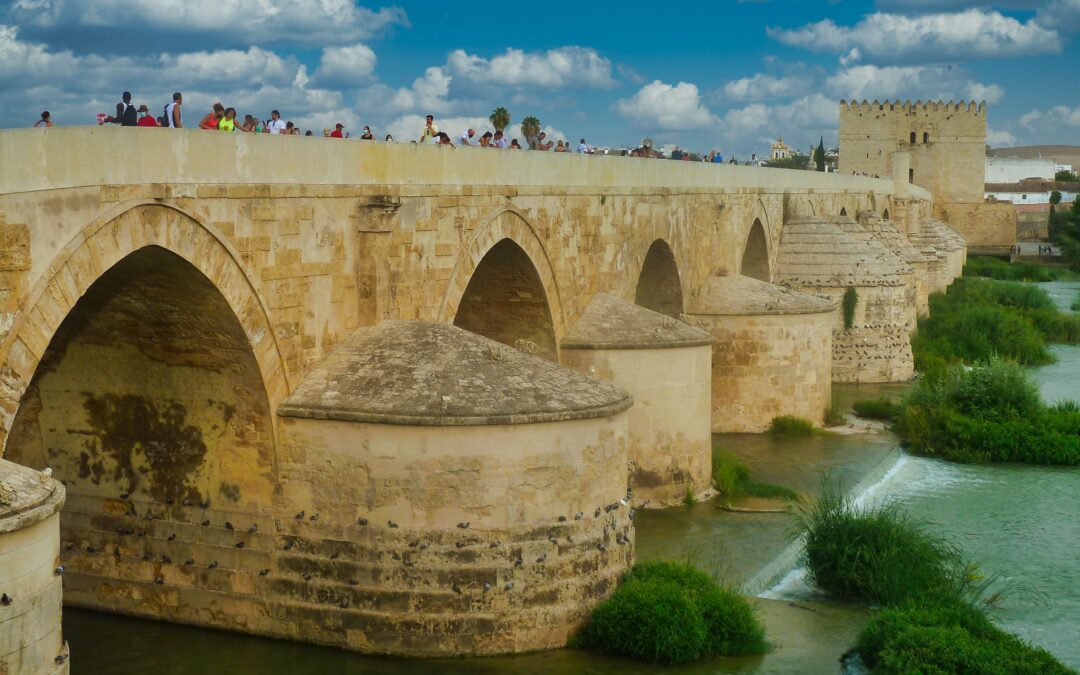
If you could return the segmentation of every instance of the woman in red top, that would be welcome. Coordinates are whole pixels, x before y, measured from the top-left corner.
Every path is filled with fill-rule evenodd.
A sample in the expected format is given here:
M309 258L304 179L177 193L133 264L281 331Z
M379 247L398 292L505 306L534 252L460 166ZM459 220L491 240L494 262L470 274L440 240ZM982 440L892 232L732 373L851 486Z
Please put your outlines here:
M212 130L217 130L221 121L225 116L225 108L220 102L214 104L212 111L203 118L199 125L199 129Z

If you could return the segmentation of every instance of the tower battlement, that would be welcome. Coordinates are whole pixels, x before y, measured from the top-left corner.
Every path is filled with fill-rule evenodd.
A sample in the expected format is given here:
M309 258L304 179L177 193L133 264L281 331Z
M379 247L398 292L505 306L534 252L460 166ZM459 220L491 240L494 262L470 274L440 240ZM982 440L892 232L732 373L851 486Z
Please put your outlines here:
M985 116L987 105L985 101L977 102L973 101L925 101L917 100L913 102L909 100L880 101L876 99L868 102L865 98L860 102L856 100L848 101L841 98L840 105L841 114L847 111L872 112L938 112L953 113L966 112Z

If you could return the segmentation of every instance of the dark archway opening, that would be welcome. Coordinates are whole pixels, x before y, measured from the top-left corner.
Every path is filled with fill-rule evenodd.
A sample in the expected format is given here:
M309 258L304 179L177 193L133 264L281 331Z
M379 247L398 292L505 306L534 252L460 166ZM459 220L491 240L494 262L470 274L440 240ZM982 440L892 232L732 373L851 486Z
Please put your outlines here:
M206 588L206 569L225 518L247 527L258 516L268 517L274 491L275 450L271 413L259 367L242 326L215 285L187 261L157 246L136 250L103 274L74 306L52 338L21 401L4 451L7 459L36 468L49 467L66 486L67 500L60 516L66 602L108 609L119 607L98 589L131 599L122 610L169 619L174 609L138 602L139 594L123 588L124 582L151 584L157 575L171 585L173 578L162 569L162 562L174 558L177 565L190 558L188 585ZM231 564L222 559L222 568L244 566L239 556Z
M924 132L923 135L923 143L925 144L929 143L929 136L928 132Z
M488 251L474 272L467 286L454 319L454 325L523 351L534 353L550 360L557 360L556 340L552 316L544 287L536 269L526 252L511 239L503 239Z
M910 138L910 144L916 144L917 142L917 137L916 132L911 132L910 135L909 140Z
M646 255L637 284L635 294L636 304L666 315L677 318L683 314L683 297L678 268L671 248L663 239L657 239L651 245Z
M882 218L885 220L889 220L890 218L890 214L888 209L887 208L883 210L882 214Z
M845 206L840 209L839 215L842 217L847 217L848 213Z
M755 219L745 244L740 271L742 275L768 282L771 280L767 239L760 219Z

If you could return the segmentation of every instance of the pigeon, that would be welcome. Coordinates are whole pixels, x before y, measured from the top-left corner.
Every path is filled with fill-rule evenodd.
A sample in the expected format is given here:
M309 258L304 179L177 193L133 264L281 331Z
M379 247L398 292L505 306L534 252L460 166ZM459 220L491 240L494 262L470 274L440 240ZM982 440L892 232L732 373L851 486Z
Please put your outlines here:
M313 575L309 572L305 572L302 576L305 581L310 581Z
M598 550L600 550L602 552L606 551L606 547L603 543L599 543L598 546Z
M54 570L54 575L59 576L63 574L65 569L66 568L62 565L58 565Z
M149 552L146 552L142 557L142 561L147 561L151 560L152 556Z
M339 604L338 602L340 608L344 609L349 607L350 602L348 598L344 597L340 599Z
M232 531L234 530L234 526L228 521L227 520L224 524L224 528L227 530Z
M398 528L398 524L391 520L389 520L388 523L388 527L391 528Z
M167 497L165 501L166 504L169 505L173 505L174 503L174 501L172 497Z
M558 522L565 522L567 521L567 517L563 515L560 515L558 518Z
M119 499L126 500L129 498L130 494L128 492L122 492Z
M270 573L270 569L269 568L265 568L265 569L260 570L259 575L264 577L266 576Z
M176 534L174 533L172 534L171 534L167 537L167 541L174 541L176 538Z
M316 513L311 516L310 516L309 520L312 522L316 521L319 519L319 515L320 514Z
M182 563L186 566L189 566L194 564L194 560L190 558L186 560Z
M595 518L599 518L600 517L601 509L598 507L595 512L594 515Z
M483 585L483 592L488 592L491 588L492 587L490 583L485 581Z
M582 520L583 518L583 512L580 512L580 511L575 514L574 519L575 520Z
M508 592L512 590L514 586L514 584L511 580L510 582L505 583L504 590Z
M354 578L350 578L348 582L350 586L355 586L359 584L358 580Z
M154 516L153 512L148 511L145 516L146 520L150 521L154 519L155 516Z
M367 518L360 517L357 521L358 525L363 526L367 526L369 522Z
M54 663L57 665L62 665L68 658L68 654L58 654L54 659Z
M490 543L489 548L494 549L499 547L499 542L495 541L494 541Z
M463 523L458 523L457 526L460 529L468 529L470 525L470 522L461 522Z
M255 533L259 530L257 524L253 524L249 529L248 527L248 533Z
M456 593L460 595L462 592L460 588L456 582L455 581L452 585L452 590Z
M65 543L65 550L71 551L75 546L74 543L69 541Z
M419 549L421 550L425 550L429 547L429 543L428 542L424 542L419 545Z
M519 558L515 560L515 567L519 567L523 566L523 559Z
M136 534L140 537L145 537L147 533L146 529L140 529Z
M575 543L574 542L572 535L568 535L567 538L567 542L571 544Z
M0 605L4 606L8 606L12 604L13 600L5 593L0 595Z
M167 555L163 555L161 559L162 563L169 564L171 564L171 558Z
M154 583L160 585L164 584L164 580L161 576L157 576L154 580Z
M183 501L182 499L182 505L186 507L190 507L193 503L191 499L187 498L186 497Z
M92 554L97 552L97 549L93 546L91 545L87 545L85 549L86 552Z
M208 499L203 501L200 505L201 509L206 509L210 507L210 502Z
M294 545L292 541L287 541L283 548L283 549L287 551L292 549Z
M241 541L240 541L235 544L235 548L241 549L245 547L245 542Z
M115 557L119 558L121 554L120 548L118 546L114 546L113 552L114 556Z
M209 519L206 519L202 521L201 525L204 527L209 526L210 522Z
M334 553L330 555L329 559L331 560L335 560L339 558L340 554L339 552L334 552Z
M558 540L557 538L553 536L549 536L548 539L552 544L558 544Z
M208 565L208 569L214 569L218 567L218 563L217 561L213 561Z
M542 554L541 556L536 559L536 563L541 564L543 564L546 560L546 554Z
M305 516L305 511L302 510L295 515L295 519L300 520L302 520Z

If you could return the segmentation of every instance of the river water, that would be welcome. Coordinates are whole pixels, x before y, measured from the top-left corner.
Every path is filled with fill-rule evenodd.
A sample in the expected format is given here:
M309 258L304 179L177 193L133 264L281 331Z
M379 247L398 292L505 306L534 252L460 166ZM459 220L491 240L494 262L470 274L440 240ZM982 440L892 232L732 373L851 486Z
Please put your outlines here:
M720 436L717 441L748 464L755 478L813 494L823 479L850 487L881 464L890 470L861 495L864 500L899 500L905 507L956 540L987 574L999 574L1010 584L1042 598L1008 598L996 613L1003 627L1047 649L1073 668L1080 668L1080 468L1054 468L1007 465L965 466L896 453L896 439L888 435L826 436L793 440L760 435ZM304 675L331 673L385 675L492 673L535 675L610 674L839 673L837 658L867 619L865 609L812 605L827 598L807 587L798 568L785 575L780 568L781 581L762 595L777 600L759 600L759 611L776 646L767 657L721 660L679 668L661 668L569 650L496 658L419 661L368 657L337 650L65 608L64 629L71 646L73 674L104 675L152 672L156 675L206 675L246 673ZM728 583L744 584L766 561L783 558L795 520L789 516L726 513L708 504L640 514L637 523L638 559L690 559ZM1047 400L1080 398L1080 346L1053 346L1058 363L1032 371ZM837 400L899 394L903 386L837 387ZM1080 281L1041 284L1066 311L1080 289Z

